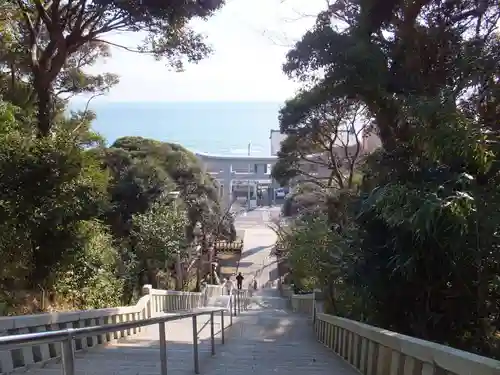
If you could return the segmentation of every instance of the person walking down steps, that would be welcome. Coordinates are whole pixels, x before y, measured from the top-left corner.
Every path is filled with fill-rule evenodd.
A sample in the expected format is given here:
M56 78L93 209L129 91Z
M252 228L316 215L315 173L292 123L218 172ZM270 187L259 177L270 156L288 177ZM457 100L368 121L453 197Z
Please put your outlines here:
M239 272L236 278L237 282L237 286L238 290L241 290L242 289L242 285L244 278L241 273L242 272Z

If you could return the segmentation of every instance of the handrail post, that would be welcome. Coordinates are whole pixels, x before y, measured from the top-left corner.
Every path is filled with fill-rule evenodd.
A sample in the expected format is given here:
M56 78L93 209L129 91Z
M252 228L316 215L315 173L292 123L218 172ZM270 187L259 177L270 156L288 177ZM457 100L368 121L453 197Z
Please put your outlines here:
M238 290L238 303L237 301L238 314L241 314L241 290Z
M234 297L235 301L234 299L234 316L237 316L237 311L238 297L238 293L237 291Z
M315 290L313 290L312 299L313 297L312 306L312 316L313 330L315 329L316 317L316 294Z
M229 309L230 315L232 319L232 308L233 310L232 303L232 295L229 295ZM231 322L232 322L232 320L231 318Z
M159 324L159 328L160 350L160 357L161 371L161 375L167 375L167 348L166 339L165 322L160 322Z
M197 320L197 316L193 315L192 319L193 329L193 352L194 366L194 370L195 374L200 374L199 367L198 344Z
M211 353L213 357L215 354L215 338L214 319L214 312L211 312L210 317L210 322L211 340Z
M225 327L224 316L224 312L225 311L221 310L221 340L222 344L225 344L225 331L224 333Z
M73 339L71 335L68 335L68 338L61 342L62 369L63 375L75 375L74 351L73 344Z
M152 285L148 284L147 284L143 286L142 291L142 295L144 296L149 295L149 298L146 304L145 310L146 318L151 318L152 316L153 308L152 310L153 298L152 294L153 288L152 290Z
M229 299L230 299L229 306L229 311L230 315L229 313L230 319L230 326L234 325L233 324L233 314L232 309L233 311L232 301L232 297L230 294Z

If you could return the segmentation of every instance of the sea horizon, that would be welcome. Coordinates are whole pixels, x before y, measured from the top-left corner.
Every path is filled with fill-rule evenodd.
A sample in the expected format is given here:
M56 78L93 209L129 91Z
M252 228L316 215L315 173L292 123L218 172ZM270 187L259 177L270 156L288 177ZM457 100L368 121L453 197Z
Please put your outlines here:
M89 109L95 112L97 117L91 127L105 137L109 145L118 138L126 136L139 136L179 144L193 152L226 155L246 155L248 151L248 145L251 144L251 155L258 156L270 156L270 131L279 129L278 112L284 102L235 101L231 102L213 101L188 102L184 101L174 102L117 102L102 100L90 101ZM84 100L70 102L69 110L83 110L86 104Z

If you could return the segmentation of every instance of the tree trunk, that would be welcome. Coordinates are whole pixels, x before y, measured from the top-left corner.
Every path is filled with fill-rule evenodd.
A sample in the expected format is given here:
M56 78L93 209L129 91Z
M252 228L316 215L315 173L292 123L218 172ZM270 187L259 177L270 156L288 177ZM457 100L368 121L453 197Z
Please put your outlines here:
M201 291L201 270L202 260L202 256L201 254L197 257L196 264L196 291L199 292Z
M37 95L37 136L40 138L46 137L50 135L52 115L51 106L51 87L50 83L46 83L43 79L35 75L34 84L34 88Z
M175 282L175 287L178 291L182 290L183 286L183 269L180 257L180 253L178 252L176 253L175 268L176 275Z

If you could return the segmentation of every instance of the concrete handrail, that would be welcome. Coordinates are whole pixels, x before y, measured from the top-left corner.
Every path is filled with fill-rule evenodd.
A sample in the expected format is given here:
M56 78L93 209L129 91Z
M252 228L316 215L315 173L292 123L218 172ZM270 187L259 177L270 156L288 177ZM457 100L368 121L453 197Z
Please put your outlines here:
M290 298L290 303L292 311L307 314L312 317L313 313L314 303L314 293L308 294L291 294L289 298Z
M105 345L118 339L141 333L143 325L135 326L135 322L156 317L165 313L196 310L202 308L207 311L208 296L224 293L226 285L207 285L202 292L189 292L153 289L151 285L144 285L142 289L142 296L135 306L131 306L77 311L39 314L22 316L0 317L0 336L6 336L58 331L66 329L79 329L121 324L132 324L134 328L127 328L86 337L75 336L74 345L76 350L82 350L99 345ZM0 373L4 374L51 361L61 356L61 347L53 343L44 342L15 349L7 349L0 347ZM242 298L237 298L235 294L231 293L230 302L225 309L231 311L231 319L240 312Z
M75 375L75 364L73 340L79 338L83 338L112 333L118 331L133 330L147 326L158 324L159 328L161 375L167 375L166 340L165 323L187 318L192 318L193 322L193 341L194 369L196 374L199 374L198 341L197 317L203 315L210 315L211 333L211 349L212 355L215 355L215 342L214 313L221 313L221 333L222 343L224 343L224 316L225 308L217 309L203 309L198 311L194 311L179 313L172 315L142 319L132 322L128 322L81 328L73 328L54 331L23 334L0 337L0 349L7 350L31 348L33 346L48 344L61 343L62 361L62 365L63 375Z
M351 320L327 314L319 313L315 323L315 330L318 340L341 356L362 373L416 375L438 374L471 375L500 375L500 362L498 361L435 343L404 335Z
M38 314L21 316L0 317L0 336L5 336L53 331L70 328L83 328L131 322L151 318L163 313L190 310L204 306L203 293L169 291L153 289L151 285L145 285L142 290L143 295L134 306L77 311ZM57 345L45 343L33 346L10 350L0 350L0 373L10 373L15 370L26 368L58 358L61 354L61 348ZM103 345L121 338L136 334L141 332L141 327L122 330L86 338L75 338L75 350L81 350L99 345Z
M440 374L455 375L500 375L500 362L490 358L484 357L443 345L419 339L351 320L328 314L322 313L322 305L316 302L316 296L313 292L307 305L307 310L311 310L315 334L318 340L336 353L363 374L436 375ZM295 300L305 300L303 297Z
M322 304L316 301L317 294L314 292L310 294L288 294L289 303L293 311L300 313L307 314L313 322L315 335L319 341L339 355L362 374L384 375L388 374L411 375L500 375L500 361L466 352L443 345L419 339L322 312Z

